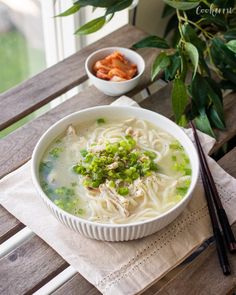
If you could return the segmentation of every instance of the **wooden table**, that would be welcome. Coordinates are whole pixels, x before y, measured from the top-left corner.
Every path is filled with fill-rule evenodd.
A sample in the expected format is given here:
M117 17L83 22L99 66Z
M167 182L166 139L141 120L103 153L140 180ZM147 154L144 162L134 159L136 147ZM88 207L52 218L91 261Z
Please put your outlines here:
M79 273L73 274L70 270L69 266L60 256L35 234L26 235L27 239L21 233L27 231L24 225L0 206L0 246L8 249L0 260L0 294L31 294L43 287L53 286L51 294L57 295L64 294L94 295L100 293L97 289L85 280ZM134 27L127 25L108 36L85 48L70 57L46 70L0 96L0 130L6 128L20 119L45 105L67 91L87 80L84 68L85 59L90 53L99 48L118 45L124 47L129 47L147 34ZM34 147L37 141L46 129L59 119L73 112L89 107L111 103L115 99L101 93L91 85L78 94L26 124L1 140L0 149L0 178L16 169L30 159ZM236 288L236 256L230 256L233 272L232 276L224 277L218 265L214 242L190 263L186 263L177 267L143 293L144 295L159 294L232 294ZM227 172L236 177L236 149L235 145L236 125L236 112L235 93L231 93L224 98L225 111L227 128L226 132L218 132L218 141L211 153L218 151L225 143L229 143L231 150L217 161ZM168 117L172 117L170 102L170 85L163 82L161 89L150 94L140 102L140 106L155 111ZM148 87L153 88L150 84L150 67L158 50L154 49L144 49L139 51L143 56L146 62L146 71L141 83L135 90L127 95L133 97L142 90ZM64 273L69 274L64 284L61 278Z

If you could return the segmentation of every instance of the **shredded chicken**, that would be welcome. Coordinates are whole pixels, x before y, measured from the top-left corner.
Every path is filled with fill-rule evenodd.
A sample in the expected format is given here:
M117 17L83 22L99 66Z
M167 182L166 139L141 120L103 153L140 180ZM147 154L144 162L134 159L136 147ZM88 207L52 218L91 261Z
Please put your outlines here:
M118 166L118 162L113 162L113 163L107 166L108 171L109 170L113 170L117 168Z
M144 161L149 160L149 157L145 156L144 154L140 159L141 162L146 162Z
M135 197L141 197L145 194L144 193L141 189L137 189L139 190L136 190L135 195Z
M67 133L66 131L67 135L77 136L75 128L71 125L70 124L68 128L67 129Z
M133 135L134 131L132 127L128 127L125 132L126 135Z
M129 209L128 211L129 202L127 199L120 195L119 195L114 191L110 188L109 188L104 184L103 183L100 187L101 192L105 192L110 198L113 203L118 209L121 213L122 215L128 217L130 214Z
M91 192L95 194L100 193L100 189L99 188L87 187L87 189Z
M106 146L104 144L102 145L91 146L87 149L91 152L94 153L98 153L104 150L105 150Z

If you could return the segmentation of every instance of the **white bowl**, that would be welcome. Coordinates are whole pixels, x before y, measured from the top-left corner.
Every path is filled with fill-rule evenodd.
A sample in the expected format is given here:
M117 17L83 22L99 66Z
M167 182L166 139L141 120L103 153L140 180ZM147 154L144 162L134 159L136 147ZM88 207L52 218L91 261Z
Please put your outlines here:
M107 95L112 96L118 96L128 92L136 87L144 71L145 67L145 63L143 59L139 54L132 50L126 48L118 47L111 47L107 48L104 48L96 51L89 55L85 63L85 68L88 76L95 87L102 92ZM115 82L104 80L96 77L93 72L92 68L97 61L102 59L115 51L120 51L129 61L137 65L138 70L138 74L133 78L127 81Z
M46 204L51 211L57 218L61 222L68 227L90 238L108 241L124 241L136 239L149 235L160 230L174 220L183 210L189 201L197 181L199 170L199 163L197 153L193 144L183 130L173 122L160 114L144 109L135 107L117 106L99 106L80 111L67 116L56 123L45 132L38 142L34 150L32 158L32 176L33 182L40 197ZM89 221L70 214L61 209L52 202L43 191L39 182L39 165L44 153L54 139L61 135L70 124L77 125L85 121L94 120L99 117L104 117L108 119L117 118L121 119L133 117L146 120L159 127L171 134L181 143L189 157L192 170L192 180L188 192L181 201L168 211L153 219L141 222L125 224L103 224Z

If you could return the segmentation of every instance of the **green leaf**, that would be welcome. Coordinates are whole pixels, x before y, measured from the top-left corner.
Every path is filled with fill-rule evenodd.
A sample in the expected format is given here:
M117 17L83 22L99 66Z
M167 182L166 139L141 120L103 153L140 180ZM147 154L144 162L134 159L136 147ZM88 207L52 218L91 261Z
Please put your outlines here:
M156 58L152 66L151 73L151 80L153 81L156 76L157 76L160 71L165 69L170 63L170 59L169 56L167 56L165 52L161 52Z
M194 28L188 24L187 25L186 23L181 26L184 37L187 42L191 43L197 48L199 56L199 65L200 65L202 70L203 70L210 76L211 74L207 64L205 61L205 58L203 52L206 48L206 43L198 37L198 36Z
M197 73L194 79L191 84L191 92L194 103L199 111L203 109L208 108L209 104L211 104L211 115L215 123L215 126L222 126L221 127L225 125L224 116L223 106L222 101L222 95L221 91L219 87L214 81L207 77L204 77Z
M236 73L235 73L232 71L228 69L222 69L222 71L224 78L228 79L230 81L234 84L236 85ZM233 87L232 89L234 89Z
M192 9L199 5L200 1L192 1L190 2L184 1L165 0L163 1L172 7L176 9L183 10L187 10Z
M176 122L179 123L182 115L183 115L184 112L188 102L188 97L186 87L183 81L179 78L175 78L174 80L172 92L172 106L174 113Z
M175 12L176 12L174 8L166 4L165 3L163 10L161 18L162 17L163 18L168 16Z
M197 128L203 132L213 137L215 137L215 135L213 131L207 116L205 111L206 110L202 109L199 116L197 116L194 120L195 123Z
M118 2L112 6L108 7L106 11L106 15L111 14L124 9L128 7L132 4L133 0L123 0Z
M185 81L188 70L188 64L185 53L183 50L179 50L181 58L181 74L180 76L183 81Z
M224 38L228 41L235 39L236 39L236 27L235 29L231 29L225 32L224 34Z
M236 53L236 40L232 40L228 42L227 42L226 46L232 51L235 53Z
M208 95L210 99L213 104L215 109L222 121L224 121L224 115L222 99L218 92L218 88L214 87L216 88L211 87L213 86L211 79L210 79L206 77L205 80L205 81L207 85L207 89Z
M57 17L69 16L70 15L75 13L80 10L81 6L78 4L74 4L74 5L65 11L56 16Z
M215 60L213 61L217 60L217 62L219 66L222 67L222 64L227 64L233 68L235 68L236 66L236 57L234 53L225 45L223 41L218 38L214 38L213 40L212 38L212 46L211 48L212 56Z
M219 83L218 83L214 80L209 77L206 78L207 82L218 96L221 102L223 101L223 98L221 89Z
M223 16L219 15L216 15L214 16L210 14L204 14L203 16L202 14L201 25L210 25L215 24L216 26L221 28L225 30L227 29L227 25L225 20Z
M166 28L165 26L164 37L166 37L174 28L177 32L178 30L178 20L176 14L174 14L169 20L167 23Z
M87 23L78 29L75 33L76 34L89 34L93 33L97 31L103 27L106 21L106 18L104 16L95 19Z
M185 114L183 114L180 118L179 123L178 123L180 126L185 128L186 127L188 122L187 118Z
M171 39L171 44L173 48L179 47L178 46L179 42L181 37L178 29L176 29L173 33L173 35Z
M211 124L215 127L219 129L224 130L226 126L225 127L225 122L220 118L214 106L211 106L208 111L209 117Z
M204 70L206 74L210 77L211 77L211 72L207 63L203 54L202 53L201 55L199 51L199 61L200 68L203 72Z
M193 77L194 78L197 71L198 64L199 60L199 56L197 48L192 44L188 42L186 42L185 45L185 49L192 63L194 68Z
M118 0L78 0L77 2L76 0L76 5L77 3L80 4L82 6L86 6L103 7L109 7L114 5L118 2L120 1Z
M194 100L196 107L197 105L198 110L202 109L209 104L208 91L208 86L206 82L205 81L205 77L203 77L198 73L196 73L196 75L191 84L191 89L192 99Z
M169 46L166 41L166 40L157 36L149 36L134 44L133 47L134 48L138 49L139 48L143 48L147 47L156 48L168 49L169 47Z
M165 80L173 80L177 72L177 70L180 70L181 64L181 59L178 52L174 53L176 54L170 55L169 54L170 63L165 70Z
M227 7L229 8L234 6L234 0L214 0L213 3L217 6L221 8L227 8Z
M186 41L192 43L198 50L199 51L204 51L206 47L206 43L198 37L197 33L196 33L195 29L192 28L191 25L185 23L185 24L181 26L184 37Z

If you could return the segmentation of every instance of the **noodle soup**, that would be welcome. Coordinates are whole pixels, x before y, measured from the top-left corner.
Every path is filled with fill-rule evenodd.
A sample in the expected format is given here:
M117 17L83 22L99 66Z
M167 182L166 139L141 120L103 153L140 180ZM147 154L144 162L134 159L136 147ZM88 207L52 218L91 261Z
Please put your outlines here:
M173 136L144 120L132 118L124 120L109 120L105 118L99 118L94 122L90 122L76 126L70 125L62 136L50 145L43 157L40 166L40 184L46 195L60 208L76 216L92 221L103 223L124 224L148 220L157 217L175 206L186 194L191 182L191 168L189 159L183 147Z

